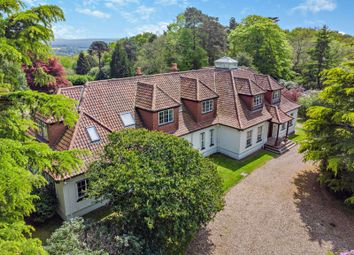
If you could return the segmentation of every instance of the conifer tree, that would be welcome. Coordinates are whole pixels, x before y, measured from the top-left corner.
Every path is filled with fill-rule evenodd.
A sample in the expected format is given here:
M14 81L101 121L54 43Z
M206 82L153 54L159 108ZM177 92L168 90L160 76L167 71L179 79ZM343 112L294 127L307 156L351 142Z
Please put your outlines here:
M318 32L316 43L314 48L310 51L310 55L312 60L308 67L308 83L315 82L317 90L322 88L321 73L322 71L331 67L332 65L332 60L330 44L331 42L330 31L326 25Z
M354 60L339 67L327 70L322 73L326 87L320 92L321 106L311 106L307 112L309 118L304 124L307 136L307 138L301 146L300 151L305 153L305 160L313 160L319 162L320 169L321 173L320 178L321 182L326 185L335 192L337 192L343 195L347 204L354 205Z
M126 77L131 75L131 67L129 59L123 43L119 41L118 41L115 46L110 64L110 74L111 78L119 78Z
M78 58L77 62L76 71L77 74L84 75L88 73L91 68L89 60L87 56L86 57L83 51L81 51Z

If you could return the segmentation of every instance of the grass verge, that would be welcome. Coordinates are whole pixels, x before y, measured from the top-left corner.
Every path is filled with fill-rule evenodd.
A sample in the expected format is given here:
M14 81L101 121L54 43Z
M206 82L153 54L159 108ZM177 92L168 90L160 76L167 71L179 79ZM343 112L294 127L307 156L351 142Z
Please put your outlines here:
M246 176L245 174L250 174L254 170L260 167L270 160L276 157L276 154L263 150L255 154L242 160L237 160L233 159L221 154L215 154L209 157L210 160L215 164L216 164L217 168L219 174L223 180L223 189L225 193L229 190Z

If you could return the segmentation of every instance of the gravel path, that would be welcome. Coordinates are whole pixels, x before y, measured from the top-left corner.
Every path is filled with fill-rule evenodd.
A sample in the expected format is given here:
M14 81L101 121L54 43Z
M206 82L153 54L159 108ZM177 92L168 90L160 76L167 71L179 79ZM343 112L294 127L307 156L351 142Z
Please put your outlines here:
M265 165L258 169L227 193L225 200L225 209L217 215L213 222L200 232L187 250L187 254L220 254L224 255L231 254L264 255L271 254L288 255L292 254L297 255L325 255L329 251L340 251L354 249L354 213L350 210L345 208L318 185L317 181L318 175L315 167L308 163L302 162L302 158L295 148L283 155L270 161Z

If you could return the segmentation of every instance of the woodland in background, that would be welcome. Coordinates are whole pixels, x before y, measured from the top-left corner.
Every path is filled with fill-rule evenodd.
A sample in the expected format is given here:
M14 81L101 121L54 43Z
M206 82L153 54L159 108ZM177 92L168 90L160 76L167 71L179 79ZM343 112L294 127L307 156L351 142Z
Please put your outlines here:
M187 8L183 13L176 17L175 21L169 25L167 30L161 35L150 33L144 33L121 39L106 46L104 42L93 42L92 47L99 45L102 49L101 53L89 51L82 52L77 56L58 56L65 69L69 80L76 86L92 80L115 78L135 76L136 68L140 66L143 74L152 74L169 72L172 63L177 63L180 71L202 68L208 66L213 66L216 59L225 55L238 59L239 65L249 67L263 73L269 74L282 82L289 88L302 86L306 89L322 89L323 85L320 78L320 74L323 70L337 66L346 61L348 56L354 52L354 37L331 30L326 26L319 28L296 28L292 30L284 30L279 27L277 18L252 15L245 18L238 23L235 18L231 18L228 26L223 26L216 17L209 16L194 8Z

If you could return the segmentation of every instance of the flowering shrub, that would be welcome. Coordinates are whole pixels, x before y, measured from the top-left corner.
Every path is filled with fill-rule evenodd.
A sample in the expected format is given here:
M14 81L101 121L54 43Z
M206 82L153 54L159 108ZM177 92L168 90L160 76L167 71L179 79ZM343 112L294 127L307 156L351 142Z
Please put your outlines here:
M303 94L305 90L303 90L305 89L301 86L292 88L288 89L285 89L283 93L285 96L293 101L297 102L298 100Z
M354 255L354 250L350 250L352 251L344 252L340 253L340 255Z

